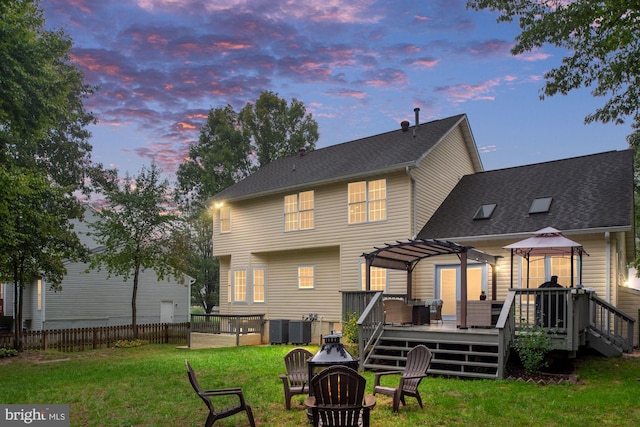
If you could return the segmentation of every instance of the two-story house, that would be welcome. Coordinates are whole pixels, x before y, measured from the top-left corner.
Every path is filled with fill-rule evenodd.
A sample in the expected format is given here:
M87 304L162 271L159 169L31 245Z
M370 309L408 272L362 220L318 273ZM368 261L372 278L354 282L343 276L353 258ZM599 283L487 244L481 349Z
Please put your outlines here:
M416 110L416 123L412 126L405 120L397 130L276 160L266 165L250 176L214 196L214 255L220 259L220 314L265 314L266 319L300 319L315 314L313 340L317 341L319 335L342 329L341 291L356 291L364 288L365 263L361 255L379 244L415 236L463 176L480 172L483 168L467 118L464 114L420 124ZM370 289L402 294L406 289L406 277L401 273L383 269L372 269Z

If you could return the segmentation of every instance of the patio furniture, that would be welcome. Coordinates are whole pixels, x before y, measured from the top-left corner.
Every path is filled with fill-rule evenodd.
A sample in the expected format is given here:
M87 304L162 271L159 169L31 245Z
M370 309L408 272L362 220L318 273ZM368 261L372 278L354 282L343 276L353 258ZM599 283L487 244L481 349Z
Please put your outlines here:
M385 309L386 314L385 319L385 323L390 324L412 324L413 320L413 311L412 306L408 305L404 301L397 299L387 299L383 301Z
M195 374L188 361L185 361L189 379L192 386L198 395L205 403L209 411L209 413L205 423L205 427L211 427L216 421L236 414L242 412L246 412L251 427L255 427L255 423L251 407L245 401L241 388L230 388L214 390L204 390L200 387ZM216 410L211 397L230 396L234 395L238 397L238 402L237 404Z
M410 396L416 398L421 408L423 407L422 401L418 389L421 379L427 376L427 372L432 358L432 353L425 345L418 345L410 350L407 354L406 365L404 371L399 370L379 372L375 374L374 383L373 395L380 393L392 397L393 401L393 411L398 413L400 401L404 405L406 405L405 396ZM381 386L381 378L386 375L391 375L394 374L400 375L399 385L397 387Z
M284 357L284 361L286 370L286 374L278 375L283 382L286 409L289 410L291 406L291 400L294 395L304 394L308 394L309 388L308 384L309 380L309 374L307 362L314 354L303 348L294 348L287 353Z
M441 299L427 299L424 304L429 307L430 315L430 322L437 321L443 322L442 316L442 312L443 300Z
M369 427L370 411L375 407L376 399L372 395L365 396L366 379L350 368L342 365L335 365L323 370L312 378L311 385L315 395L305 398L305 406L310 409L312 422L314 427Z

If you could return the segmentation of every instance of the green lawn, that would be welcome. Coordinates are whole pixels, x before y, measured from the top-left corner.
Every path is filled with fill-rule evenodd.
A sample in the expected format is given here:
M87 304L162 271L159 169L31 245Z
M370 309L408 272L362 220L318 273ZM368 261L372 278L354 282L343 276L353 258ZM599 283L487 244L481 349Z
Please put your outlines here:
M188 384L184 360L189 359L204 389L242 386L248 402L252 405L258 426L306 426L306 413L301 404L304 396L294 396L292 411L285 411L282 387L278 375L284 372L282 357L292 346L270 346L196 350L181 350L169 345L149 345L137 348L110 349L80 353L41 353L0 360L0 403L70 404L71 426L202 426L206 417L205 407ZM609 359L590 355L578 361L579 384L544 386L510 381L462 380L433 377L422 381L421 388L425 408L421 410L414 399L408 398L406 407L401 407L399 414L392 414L390 398L378 395L378 404L371 416L372 426L572 426L640 426L640 359ZM240 414L219 422L216 426L247 426L246 416ZM365 372L368 388L372 389L373 373ZM310 346L311 352L316 352L318 347Z

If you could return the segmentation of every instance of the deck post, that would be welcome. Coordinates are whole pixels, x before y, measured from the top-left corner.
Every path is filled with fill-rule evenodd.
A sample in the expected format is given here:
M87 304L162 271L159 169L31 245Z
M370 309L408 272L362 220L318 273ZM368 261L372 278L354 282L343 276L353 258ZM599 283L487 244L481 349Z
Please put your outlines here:
M460 313L461 315L459 327L462 329L467 329L467 301L468 297L467 292L467 252L465 251L460 254L460 261L461 265L460 272L461 292L460 305Z

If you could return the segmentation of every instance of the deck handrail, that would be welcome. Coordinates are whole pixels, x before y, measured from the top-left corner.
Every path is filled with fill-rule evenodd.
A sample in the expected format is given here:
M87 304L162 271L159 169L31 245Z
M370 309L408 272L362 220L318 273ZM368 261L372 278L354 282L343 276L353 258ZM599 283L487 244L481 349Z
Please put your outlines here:
M369 301L365 308L361 312L357 321L358 331L358 343L359 369L362 370L367 356L371 349L373 344L383 331L384 311L382 300L383 293L378 291L373 294L367 294Z
M264 326L264 314L239 315L231 314L191 314L191 332L201 332L217 334L239 334L243 335L251 333L258 333L262 334Z
M634 336L634 328L635 320L605 300L600 298L593 293L590 297L589 316L589 326L594 330L621 348L626 352L631 352L633 348ZM624 333L626 330L626 337Z
M515 306L516 292L508 292L495 327L498 331L499 340L498 343L498 367L497 378L502 379L506 376L505 368L510 355L511 346L511 342L515 334Z

